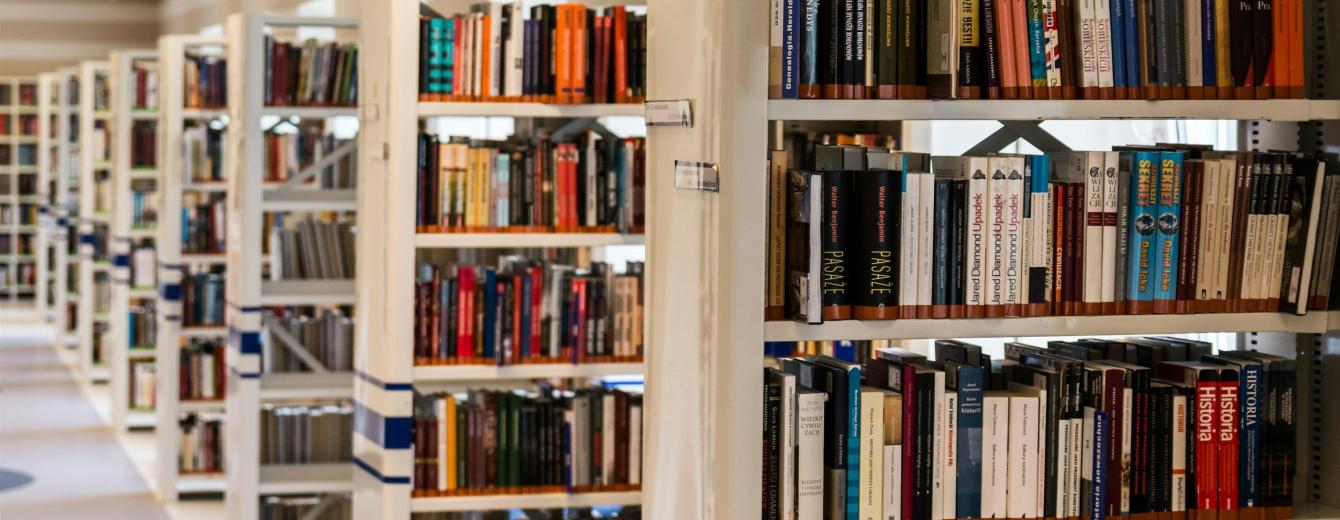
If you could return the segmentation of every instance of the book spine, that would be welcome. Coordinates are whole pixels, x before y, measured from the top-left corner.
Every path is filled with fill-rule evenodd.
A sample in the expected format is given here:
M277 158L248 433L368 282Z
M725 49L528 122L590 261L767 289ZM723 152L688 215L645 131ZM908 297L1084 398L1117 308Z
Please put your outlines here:
M970 518L979 518L981 509L983 468L983 388L982 367L963 367L958 370L957 411L957 454L955 494L956 503L954 510L955 517Z
M796 518L821 518L823 514L824 477L823 452L825 415L823 406L828 397L823 392L803 392L797 395L797 426L796 489L797 493Z
M987 269L986 280L986 307L987 317L1003 317L1005 313L1005 295L1007 254L1006 239L1006 230L1008 215L1007 205L1010 192L1006 170L1008 165L1005 157L993 157L988 160L990 181L988 187L989 192L988 225L986 256Z
M769 34L768 65L768 94L770 99L782 98L782 77L784 73L783 51L785 36L785 28L787 18L783 0L769 0Z
M918 173L920 193L918 198L919 214L918 219L920 224L918 228L919 235L917 248L918 256L918 271L916 280L918 280L916 318L930 318L933 293L933 276L934 246L935 235L934 230L934 193L935 183L931 173Z
M957 0L957 6L959 19L957 36L958 58L958 98L977 98L981 96L981 89L983 85L984 65L982 35L981 0Z
M940 518L958 518L957 508L958 460L961 455L961 448L958 444L958 432L961 427L958 422L959 401L960 397L957 391L945 391L943 411L945 428L943 430L944 436L941 442L944 446L944 464L942 472L942 482L941 491L942 501Z
M950 242L951 209L950 196L952 180L945 178L935 178L934 183L934 238L933 251L932 312L931 317L939 319L948 318L949 310L949 270L951 265L950 252Z
M980 518L1005 518L1007 514L1008 451L1009 423L1009 399L1003 396L985 396L983 404L982 456L982 473Z
M902 474L903 460L901 456L902 445L883 445L884 458L886 462L884 466L885 476L884 474L883 513L882 520L902 520L902 491L903 487ZM797 518L811 518L801 516ZM818 515L812 518L820 518Z
M822 173L824 186L822 234L822 294L823 306L822 315L825 320L851 319L850 265L847 252L852 204L851 199L852 173L843 171L826 171Z
M1029 306L1028 316L1040 316L1046 314L1051 280L1050 268L1052 219L1050 215L1051 202L1049 193L1050 179L1050 163L1047 155L1032 156L1033 165L1029 189L1030 199L1028 219L1032 234L1026 244L1029 256L1028 269L1027 302Z
M1261 490L1263 450L1263 420L1261 412L1266 406L1266 401L1263 397L1262 384L1264 378L1263 367L1258 364L1250 364L1240 367L1240 390L1238 408L1238 435L1240 442L1238 455L1241 466L1238 485L1240 496L1239 505L1244 508L1261 506Z
M1158 216L1156 236L1158 243L1158 260L1157 279L1154 296L1156 313L1169 313L1176 298L1176 285L1178 278L1178 270L1181 198L1182 156L1177 152L1162 152L1160 159L1158 190Z
M875 0L875 11L871 15L875 23L874 47L876 98L889 99L896 97L896 85L898 78L898 61L900 44L898 36L899 19L895 11L901 0ZM975 2L975 0L959 0L965 2Z
M1006 516L1010 518L1034 518L1038 509L1037 496L1038 474L1039 463L1038 456L1038 434L1039 418L1038 401L1035 396L1010 396L1009 420L1008 461L1009 475L1008 482Z
M945 469L947 465L947 448L946 393L944 383L944 371L936 371L933 375L932 399L930 403L932 408L931 431L929 446L932 452L932 458L930 462L930 483L929 504L930 518L944 518L943 513L945 498Z
M860 392L860 410L861 415L859 477L860 488L857 506L859 520L881 520L884 486L882 480L885 472L884 447L883 393L875 389Z
M781 0L783 4L782 8L781 75L781 88L780 97L786 99L793 99L798 97L800 76L799 72L798 33L801 29L802 19L801 15L803 7L799 4L805 0ZM601 78L602 83L606 78Z
M1114 85L1114 65L1112 43L1112 24L1110 0L1094 0L1094 12L1095 16L1094 29L1094 40L1098 85L1100 89L1111 89ZM1112 96L1112 90L1099 91L1100 97L1107 98Z
M984 97L996 98L1000 97L1001 77L1000 46L998 40L997 13L997 4L1005 0L980 0L980 18L982 54L984 58L984 72L982 85L985 89Z
M1132 51L1128 47L1126 25L1130 23L1127 17L1127 4L1133 0L1108 0L1110 27L1110 41L1112 68L1112 86L1117 89L1115 92L1117 99L1126 98L1126 88L1131 84L1128 78L1127 63L1128 63L1127 54Z
M930 0L927 4L927 30L925 45L927 96L934 98L954 98L957 93L956 77L957 73L959 19L956 9L962 0Z
M1046 87L1047 83L1046 56L1046 48L1044 22L1046 9L1045 0L1027 0L1028 43L1030 80L1029 85L1035 88Z
M786 280L786 233L787 217L786 204L788 176L787 171L786 152L779 150L770 151L769 172L768 226L769 230L768 251L768 289L765 313L766 319L782 319L784 315Z
M917 302L917 289L920 284L913 282L917 279L919 258L918 254L919 218L920 176L903 171L902 176L902 194L900 206L901 222L900 247L900 279L907 282L899 284L899 316L903 318L915 317L915 310Z
M763 420L764 434L762 483L763 489L763 518L770 520L777 520L781 518L780 508L781 504L780 491L780 429L781 389L779 385L769 384L765 381L763 386L764 396Z
M952 237L950 241L951 252L950 271L950 318L962 318L966 316L965 305L965 277L967 248L968 180L956 180L952 182L951 193L951 221L949 230Z
M1128 309L1129 288L1132 236L1130 223L1132 218L1131 197L1134 162L1132 154L1118 152L1117 185L1117 209L1115 226L1116 234L1116 260L1114 268L1114 305L1111 314L1126 314Z
M1006 162L1009 169L1007 175L1008 197L1005 202L1006 206L1004 268L1005 282L1003 302L1006 306L1005 311L1006 316L1022 316L1022 306L1025 302L1024 295L1025 246L1023 236L1025 199L1024 162L1023 157L1009 157Z
M985 317L988 301L989 271L987 264L991 256L989 232L990 197L987 164L986 158L970 158L967 212L967 237L965 269L965 300L967 316L971 318Z
M897 317L899 284L898 275L898 244L895 240L899 233L899 195L895 178L896 172L885 170L870 170L856 173L854 190L856 218L860 223L856 247L856 268L862 271L857 278L853 314L856 319L891 319Z
M820 0L802 0L799 28L798 55L798 97L807 99L819 97L820 92L819 63L823 56L819 45L821 36L820 24ZM623 68L620 67L618 75L622 75Z
M1238 370L1222 370L1218 384L1216 421L1218 433L1216 458L1218 467L1215 479L1218 485L1216 504L1215 508L1223 512L1236 511L1239 507L1239 416L1239 381Z
M1100 279L1101 287L1100 292L1101 314L1116 314L1116 286L1118 254L1117 250L1118 232L1118 205L1119 195L1118 166L1119 156L1118 152L1104 152L1103 159L1102 181L1103 205L1101 269Z
M1085 191L1084 208L1083 252L1084 256L1081 315L1097 315L1101 313L1103 293L1104 235L1105 203L1104 189L1105 183L1105 154L1101 152L1088 152L1084 168Z
M1062 72L1061 67L1061 50L1058 17L1063 16L1068 16L1068 13L1059 13L1057 0L1043 0L1043 44L1045 75L1045 85L1048 89L1048 97L1059 97L1059 95L1053 95L1052 88L1060 88Z
M1217 470L1218 432L1218 383L1213 380L1203 379L1195 383L1195 405L1196 409L1195 420L1196 435L1195 440L1195 482L1196 510L1217 510L1216 492L1218 484L1216 480Z
M918 413L917 396L916 367L904 364L901 368L902 380L902 443L901 457L898 457L902 468L900 480L901 484L901 518L908 520L916 519L915 512L917 461L920 457L917 444L918 427L917 422Z

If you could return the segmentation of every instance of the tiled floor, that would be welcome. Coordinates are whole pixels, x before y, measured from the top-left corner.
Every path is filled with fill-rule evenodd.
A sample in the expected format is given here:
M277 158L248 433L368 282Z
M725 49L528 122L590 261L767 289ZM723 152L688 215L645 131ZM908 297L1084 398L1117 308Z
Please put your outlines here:
M31 475L32 483L0 492L0 518L7 520L33 519L48 520L99 518L104 519L166 520L223 518L222 501L186 501L165 506L157 501L146 478L153 463L153 437L151 432L115 434L107 425L106 412L106 386L81 388L61 358L47 328L0 322L0 468Z

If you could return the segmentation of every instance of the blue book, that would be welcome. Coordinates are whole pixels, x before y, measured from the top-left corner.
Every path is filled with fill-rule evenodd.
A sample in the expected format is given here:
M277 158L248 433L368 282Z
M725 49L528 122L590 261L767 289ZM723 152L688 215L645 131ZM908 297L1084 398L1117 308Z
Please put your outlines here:
M484 357L493 359L497 364L498 360L496 342L496 306L497 292L496 287L497 281L496 270L492 268L486 268L483 273L484 281L484 293L483 297L484 303L484 314L482 326Z
M1089 516L1090 520L1104 520L1106 516L1108 499L1107 492L1108 457L1107 453L1109 447L1107 442L1109 423L1108 414L1101 410L1095 410L1093 429L1092 494L1093 498Z
M957 434L958 457L956 482L956 516L962 518L975 518L980 516L981 496L983 399L983 368L976 366L960 364L946 361L946 373L948 378L951 366L955 368L954 382L958 393Z
M517 358L524 359L529 358L532 352L531 347L531 305L528 305L530 295L532 291L532 280L530 274L520 274L522 280L520 293L514 296L521 301L520 334L519 344L514 347L518 349L520 354ZM574 351L576 351L584 349L584 344L578 343L574 345Z
M1203 19L1199 21L1202 25L1202 52L1203 86L1208 87L1217 87L1216 56L1216 31L1212 29L1215 27L1215 0L1199 0L1201 4L1201 11Z
M838 489L846 489L841 495L846 520L859 520L860 416L860 366L844 362L829 356L817 355L806 357L806 361L827 369L833 376L833 391L831 396L835 403L833 410L837 414L834 418L841 431L845 457L841 461L841 468L828 468L830 475L829 481Z
M495 226L506 226L510 224L509 196L500 196L507 192L502 191L510 188L510 154L505 152L497 154L494 163L494 170L497 174L492 195L496 199Z
M1152 304L1154 297L1153 274L1157 259L1155 244L1157 209L1158 152L1121 152L1122 160L1131 162L1130 203L1130 215L1128 223L1127 284L1127 297L1131 302Z
M798 40L799 48L799 80L800 84L813 86L817 88L819 83L818 76L819 58L818 41L820 0L803 0L804 4L803 11L800 16L802 21L799 26L800 34Z
M1028 0L1028 39L1031 85L1037 87L1045 87L1047 83L1046 72L1045 39L1043 29L1043 20L1045 15L1043 11L1045 2L1041 0Z
M1113 76L1113 86L1119 88L1130 86L1128 79L1126 55L1134 50L1128 48L1125 27L1129 22L1126 18L1125 4L1134 0L1110 0L1109 4L1110 18L1110 38L1112 49L1111 53Z
M1161 152L1158 173L1158 210L1155 235L1157 247L1154 292L1155 305L1170 304L1177 299L1176 288L1178 277L1178 270L1181 199L1181 189L1183 154L1179 152Z
M801 15L803 10L797 5L804 0L783 0L783 31L782 54L782 99L794 99L798 97L799 68L798 34L801 29L802 20Z
M856 363L856 348L854 342L850 340L840 340L834 342L834 357L842 361L849 363Z
M1045 204L1041 207L1034 207L1033 196L1048 196L1050 188L1050 160L1048 155L1029 155L1030 170L1028 186L1031 196L1025 198L1025 217L1049 219L1050 215L1046 214L1048 208ZM1027 265L1028 271L1027 304L1047 304L1048 290L1047 284L1050 279L1046 263L1042 265Z
M1125 22L1123 26L1123 41L1125 45L1125 63L1127 83L1128 87L1141 87L1140 58L1141 53L1140 46L1138 21L1136 4L1138 0L1126 0L1122 2L1123 15Z

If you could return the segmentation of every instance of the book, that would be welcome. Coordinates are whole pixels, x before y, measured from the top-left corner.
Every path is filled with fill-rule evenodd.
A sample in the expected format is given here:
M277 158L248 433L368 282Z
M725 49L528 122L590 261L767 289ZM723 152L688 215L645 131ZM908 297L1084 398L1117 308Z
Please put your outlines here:
M820 518L824 509L824 480L823 473L825 408L824 404L828 397L825 392L802 388L797 391L796 437L797 441L796 464L797 475L795 488L797 493L796 518Z

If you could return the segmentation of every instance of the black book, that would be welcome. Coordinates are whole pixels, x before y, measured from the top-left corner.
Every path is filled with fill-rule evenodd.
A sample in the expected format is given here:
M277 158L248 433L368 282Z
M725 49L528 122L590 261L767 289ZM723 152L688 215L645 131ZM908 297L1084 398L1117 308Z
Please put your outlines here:
M974 12L961 16L961 23L965 26L955 29L960 37L965 31L972 36L968 41L959 39L959 67L957 80L960 88L965 87L981 87L983 72L983 14L981 8L981 2L970 2Z
M995 4L996 0L980 0L981 24L980 37L981 53L984 58L984 73L979 85L989 89L993 89L1001 87L1000 66L1000 50L996 38ZM1069 54L1063 49L1061 56L1065 57ZM1056 16L1064 16L1064 13L1060 13ZM982 97L986 97L985 92Z
M933 229L932 302L932 318L948 318L950 265L951 220L950 196L952 179L936 178L934 182Z
M875 0L875 12L867 14L874 19L875 30L874 34L875 40L872 45L875 55L866 58L876 60L873 69L875 73L876 97L888 98L893 96L898 72L898 20L895 13L896 8L900 0Z
M954 361L973 366L985 367L980 346L956 340L934 340L935 359L940 362Z
M898 172L882 169L873 169L854 173L853 206L855 212L853 280L856 288L852 295L853 314L856 319L890 319L897 316L898 278L901 178Z
M819 62L821 70L822 97L828 99L840 98L841 86L845 83L842 64L843 34L841 26L844 15L844 0L824 0L820 2L819 15Z
M764 427L763 436L764 445L763 464L763 484L764 499L763 518L767 520L780 519L780 483L778 467L781 455L780 446L781 384L765 377L764 392L763 423Z
M951 223L949 227L952 233L950 245L950 267L949 300L951 317L956 318L962 317L966 303L966 283L965 278L967 246L968 180L955 180L951 186Z
M848 261L849 255L850 218L852 214L852 187L857 168L846 168L847 162L843 160L847 151L855 151L863 157L863 148L821 146L816 148L816 166L823 179L820 259L822 304L822 316L824 320L837 320L850 319L852 311L852 263Z
M1248 0L1231 3L1229 17L1231 35L1247 36L1243 37L1230 38L1230 60L1233 82L1233 86L1238 87L1253 86L1253 63L1255 42L1252 36L1255 32L1254 9L1257 2ZM1267 20L1267 31L1271 30Z

